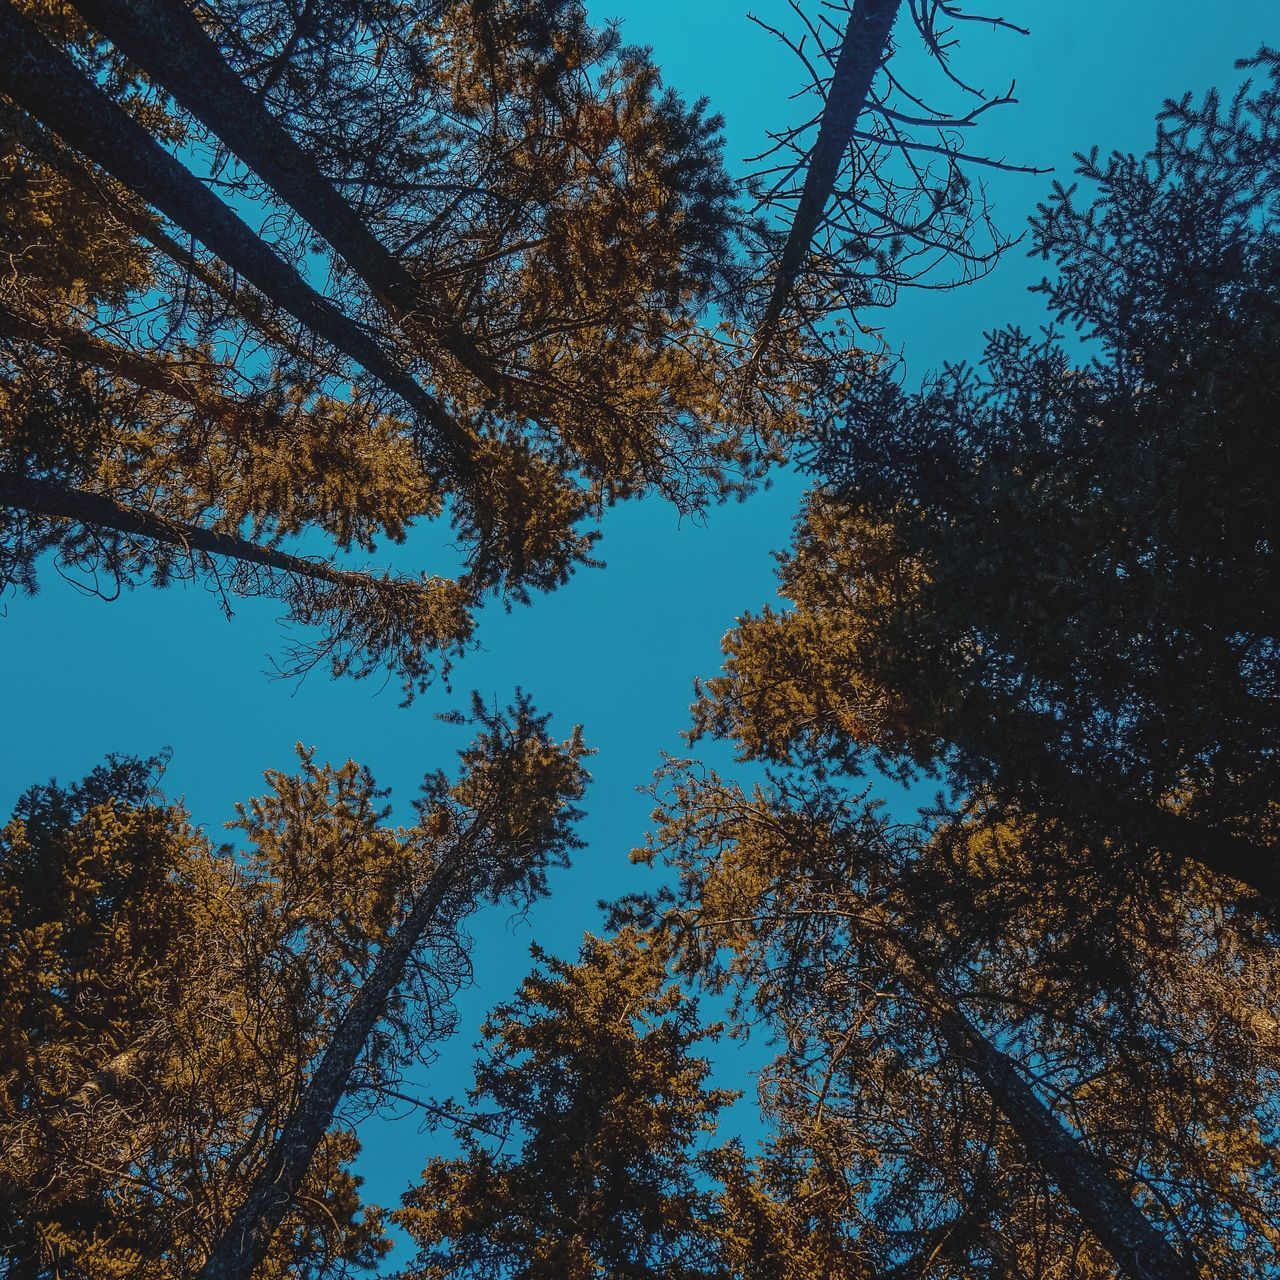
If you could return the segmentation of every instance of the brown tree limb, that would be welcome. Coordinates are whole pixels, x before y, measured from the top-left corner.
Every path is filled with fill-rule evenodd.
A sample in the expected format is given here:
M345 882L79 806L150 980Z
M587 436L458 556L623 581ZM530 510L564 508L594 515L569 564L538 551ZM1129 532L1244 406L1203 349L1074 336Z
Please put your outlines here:
M369 581L365 574L335 569L329 563L303 558L233 535L124 504L104 494L97 493L0 470L0 507L16 508L41 517L74 520L82 524L159 542L192 553L215 556L315 581L344 586L364 584Z
M123 379L142 389L154 391L194 408L216 420L236 425L252 415L252 410L246 404L200 388L182 376L182 364L149 357L120 344L103 339L78 326L59 321L50 316L36 316L18 309L0 298L0 338L30 343L52 354L65 356Z

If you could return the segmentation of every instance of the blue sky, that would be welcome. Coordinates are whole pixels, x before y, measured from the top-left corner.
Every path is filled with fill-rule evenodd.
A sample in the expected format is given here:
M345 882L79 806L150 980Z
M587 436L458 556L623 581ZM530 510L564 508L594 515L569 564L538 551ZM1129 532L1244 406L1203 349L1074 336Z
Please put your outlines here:
M136 591L109 605L88 597L47 568L38 598L5 599L0 635L0 812L33 782L80 777L111 751L150 754L167 745L173 753L165 784L215 836L237 801L259 790L264 768L290 768L295 741L315 747L322 758L361 760L406 807L423 772L449 760L462 738L432 717L473 688L502 699L520 684L565 728L581 722L596 755L584 834L589 845L522 926L487 917L475 928L477 986L463 996L464 1031L421 1085L431 1093L462 1092L469 1080L470 1044L483 1011L507 996L526 969L530 938L566 954L598 920L595 901L644 885L646 872L629 867L627 852L643 838L649 804L639 793L664 750L679 750L694 676L715 671L721 637L738 615L774 597L772 552L784 547L803 484L783 473L766 493L713 512L705 525L683 522L659 502L633 504L609 512L602 549L607 569L581 573L568 587L509 614L491 607L481 619L481 649L457 665L454 700L439 688L402 710L395 685L331 681L318 671L299 687L268 678L268 658L282 642L273 603L240 602L230 623L200 587ZM976 25L965 31L956 66L976 83L1002 89L1014 79L1019 103L991 117L980 136L984 150L1071 174L1073 151L1087 147L1146 149L1162 98L1236 82L1232 61L1280 38L1280 7L1272 0L1236 0L1210 7L1184 0L1006 0L1002 15L1032 29L1026 38ZM627 40L651 45L668 81L688 97L706 96L724 116L731 164L760 149L766 129L791 120L800 67L747 18L741 0L587 0L594 18L620 18ZM1025 294L1041 268L1015 249L988 279L955 292L903 295L898 307L876 316L916 377L942 360L979 355L984 331L1012 320L1032 328L1044 319L1038 300ZM364 1168L373 1198L393 1203L435 1139L419 1137L412 1119L370 1131ZM1047 191L1052 177L997 176L990 186L1002 229L1016 230ZM787 21L786 0L756 0L755 11L768 22ZM727 1058L720 1063L726 1081L753 1092L754 1084Z

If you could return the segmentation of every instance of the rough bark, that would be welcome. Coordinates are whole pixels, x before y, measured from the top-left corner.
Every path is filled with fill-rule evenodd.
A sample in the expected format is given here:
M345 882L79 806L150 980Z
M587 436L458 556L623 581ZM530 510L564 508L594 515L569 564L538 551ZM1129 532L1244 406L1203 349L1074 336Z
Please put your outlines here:
M2 88L19 106L198 240L278 305L369 372L403 400L438 439L454 474L469 475L469 439L440 403L389 356L368 333L305 282L302 277L157 142L5 0L0 0L0 43L6 57Z
M877 945L902 984L930 1012L939 1034L952 1052L973 1072L1022 1142L1032 1160L1041 1167L1130 1280L1198 1280L1198 1269L1179 1255L1145 1217L1111 1171L1061 1124L1025 1081L1012 1058L1000 1051L970 1022L956 1002L902 941L884 912L871 914Z
M842 158L850 144L857 121L864 110L874 76L883 64L890 35L902 0L857 0L844 32L796 211L777 265L772 290L757 332L757 347L764 348L784 310L836 182Z
M217 1242L196 1280L249 1280L261 1262L277 1229L292 1205L317 1148L331 1124L365 1042L386 1009L390 997L401 980L406 965L458 876L463 850L457 849L442 861L398 929L382 949L376 963L339 1022L321 1060L285 1124L240 1210Z
M506 395L511 383L478 351L465 333L444 315L407 269L380 241L306 153L224 60L222 53L183 0L74 0L75 7L184 109L210 129L274 191L332 245L406 331L429 337L496 395Z
M127 505L105 495L8 472L0 472L0 506L20 509L39 516L77 521L81 524L154 540L193 553L216 556L304 578L340 586L366 582L364 575L338 570L323 562L302 558L236 536Z

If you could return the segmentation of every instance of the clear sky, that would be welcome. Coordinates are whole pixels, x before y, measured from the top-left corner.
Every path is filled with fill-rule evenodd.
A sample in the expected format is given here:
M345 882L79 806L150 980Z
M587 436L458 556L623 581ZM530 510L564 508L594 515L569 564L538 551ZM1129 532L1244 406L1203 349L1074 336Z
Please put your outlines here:
M507 996L525 971L530 938L568 955L599 918L594 903L647 883L626 855L643 837L649 805L638 793L664 750L679 750L694 676L715 671L721 637L738 615L773 598L772 552L785 546L802 484L782 474L769 492L712 513L705 527L684 523L659 503L635 504L609 512L602 549L608 568L580 573L570 586L509 614L491 607L480 620L482 649L457 665L454 698L438 687L404 711L394 686L331 680L318 671L298 688L267 677L268 659L281 641L274 603L241 602L228 623L216 599L198 587L136 591L110 605L89 597L45 567L41 596L0 601L0 817L33 782L80 777L111 751L144 754L173 749L165 784L216 837L234 802L258 791L264 767L290 768L295 741L316 747L322 759L359 759L407 806L424 771L450 761L462 738L432 717L474 688L502 699L521 684L562 728L581 722L596 749L583 852L523 925L487 916L474 929L477 986L463 996L464 1032L420 1085L438 1095L465 1090L476 1025L486 1009ZM975 25L965 31L956 66L971 80L996 90L1015 80L1019 103L991 118L980 134L983 149L1070 175L1073 151L1092 146L1145 150L1163 97L1238 82L1232 61L1280 39L1280 5L1274 0L1123 0L1005 0L1001 15L1032 29L1028 38ZM651 45L668 81L688 97L706 96L725 117L729 159L736 170L795 109L788 96L801 83L798 63L746 18L743 0L587 0L597 20L620 19L628 41ZM1024 291L1041 270L1015 249L987 280L955 292L905 296L893 311L876 316L915 376L944 360L979 355L984 331L1012 320L1030 328L1044 322L1039 302ZM392 1204L435 1142L410 1120L369 1130L364 1168L371 1198ZM991 184L1001 227L1015 231L1048 190L1052 177L1000 176ZM755 0L755 13L772 24L789 20L786 0ZM726 1056L723 1082L754 1091L754 1083Z

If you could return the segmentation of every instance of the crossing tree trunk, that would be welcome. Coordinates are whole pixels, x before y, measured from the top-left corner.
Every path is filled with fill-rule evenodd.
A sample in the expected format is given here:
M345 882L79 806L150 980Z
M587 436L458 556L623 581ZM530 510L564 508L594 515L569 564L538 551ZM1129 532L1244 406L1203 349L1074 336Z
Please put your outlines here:
M6 58L0 86L20 107L200 241L271 300L369 372L403 400L433 435L446 454L449 470L465 482L470 476L468 435L436 399L386 353L368 333L304 281L301 276L156 141L5 0L0 0L0 44Z

